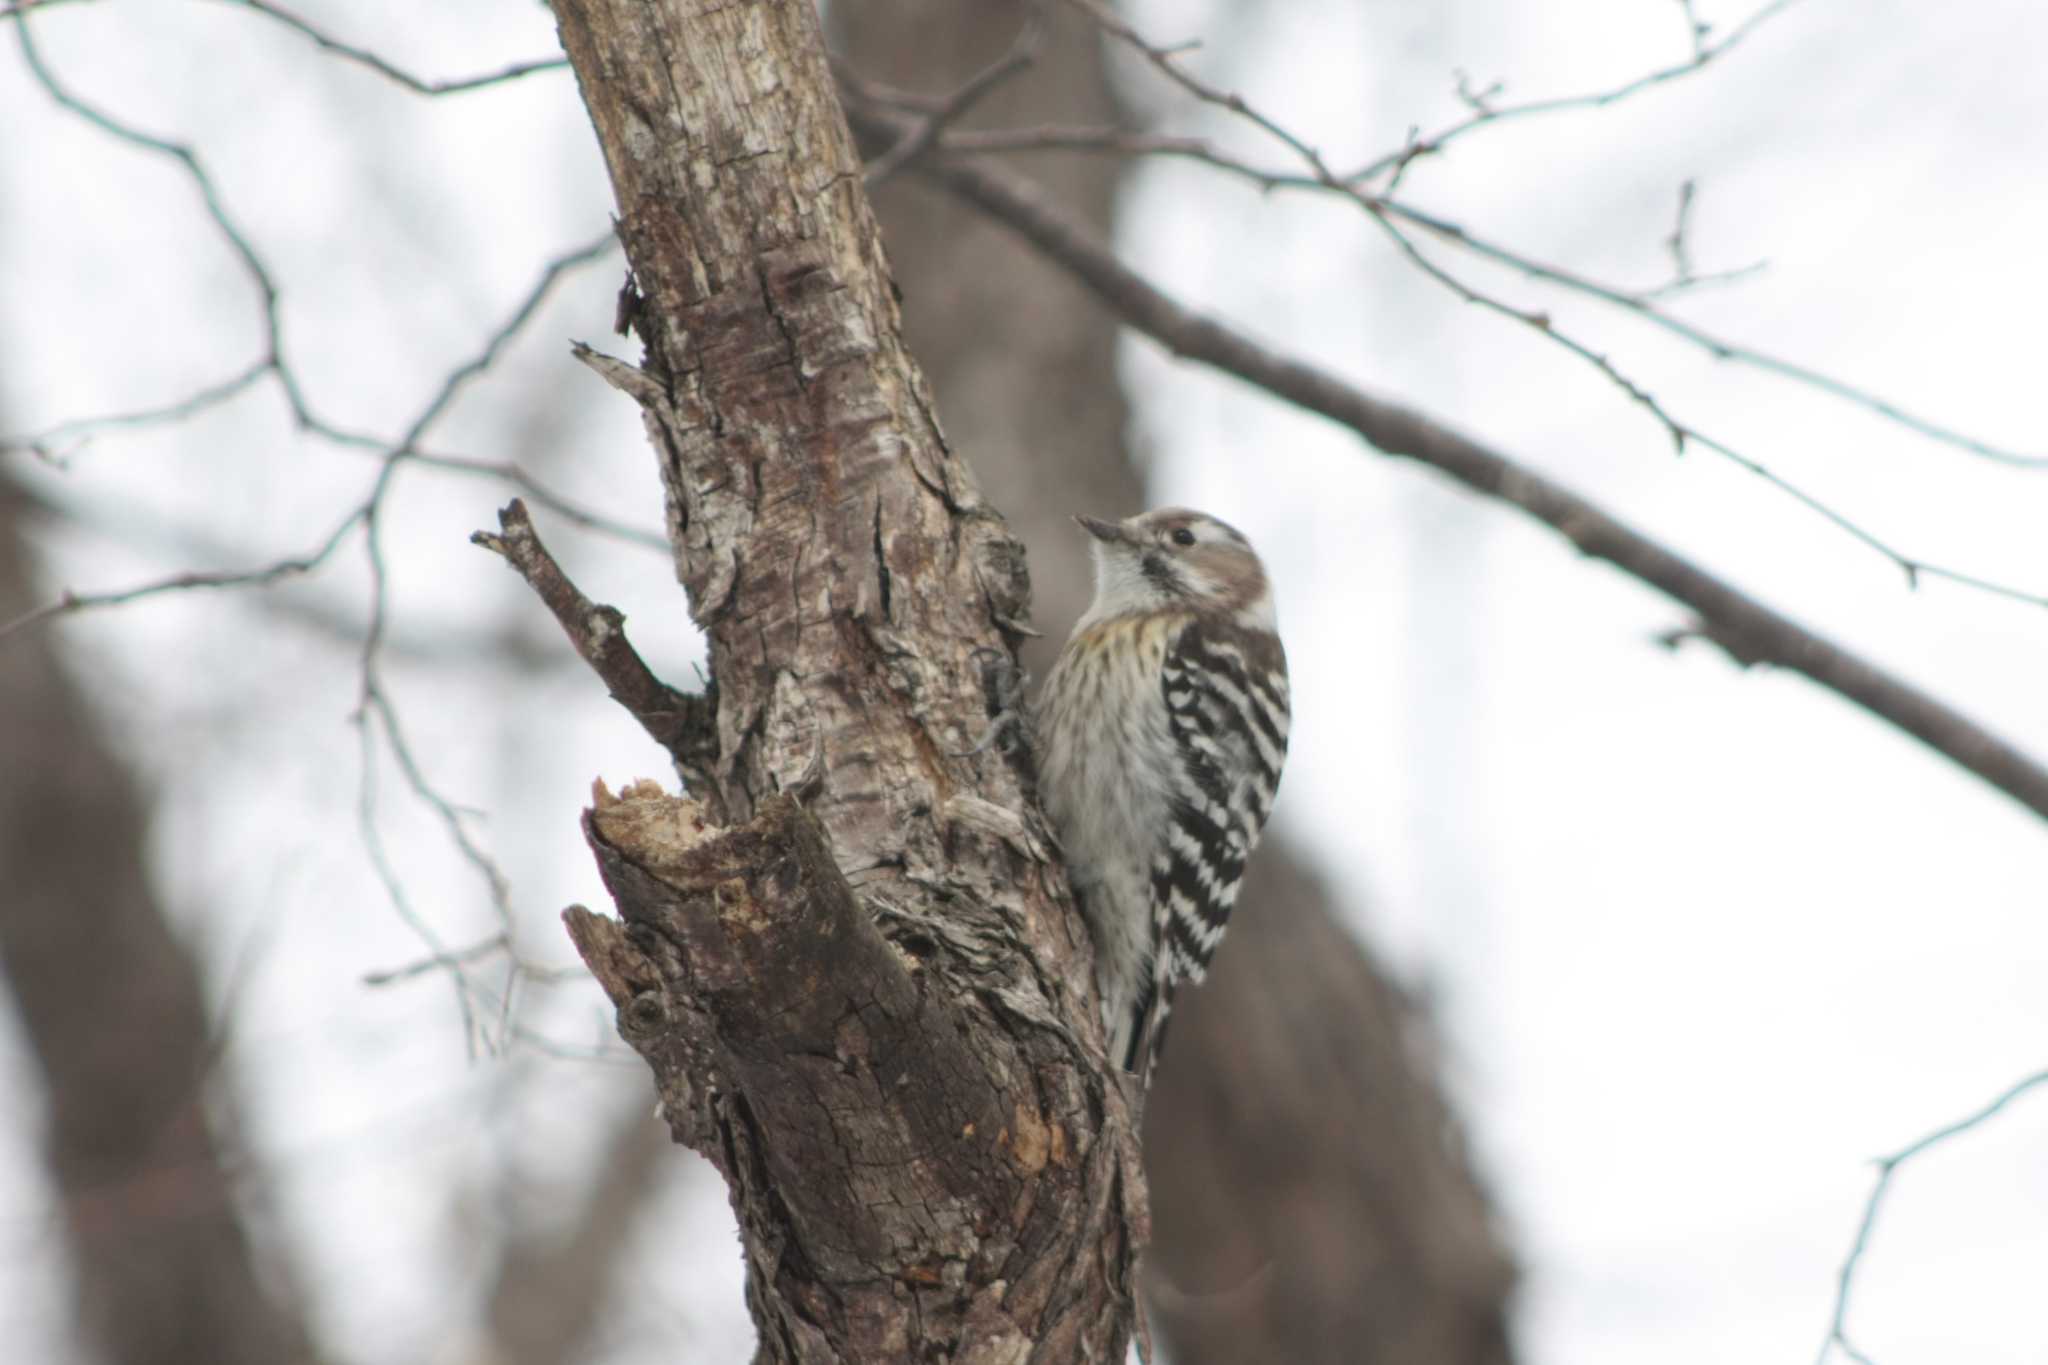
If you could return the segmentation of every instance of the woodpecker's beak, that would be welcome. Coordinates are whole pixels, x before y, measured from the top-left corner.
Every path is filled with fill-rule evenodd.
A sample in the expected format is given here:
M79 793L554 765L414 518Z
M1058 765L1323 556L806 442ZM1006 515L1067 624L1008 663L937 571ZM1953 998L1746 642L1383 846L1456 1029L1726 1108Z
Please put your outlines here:
M1128 543L1129 538L1121 524L1077 513L1073 519L1098 541L1111 545Z

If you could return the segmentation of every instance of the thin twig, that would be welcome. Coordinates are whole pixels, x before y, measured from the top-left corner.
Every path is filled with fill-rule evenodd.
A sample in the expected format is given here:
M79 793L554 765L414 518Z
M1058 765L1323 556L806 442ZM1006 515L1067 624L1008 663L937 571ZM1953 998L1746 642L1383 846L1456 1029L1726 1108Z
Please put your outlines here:
M1680 452L1691 439L1755 473L1888 558L1900 569L1911 587L1923 576L1936 576L2030 604L2048 604L2048 597L1962 572L1933 566L1901 553L1749 457L1737 455L1723 442L1706 438L1678 420L1604 356L1560 330L1547 314L1512 306L1470 286L1424 256L1389 218L1395 214L1420 222L1424 218L1362 188L1356 177L1338 178L1304 140L1233 93L1225 92L1188 72L1175 58L1175 50L1155 45L1093 0L1068 0L1095 19L1104 32L1136 50L1183 89L1202 102L1235 113L1289 149L1308 171L1289 180L1342 196L1363 210L1421 270L1466 300L1533 329L1591 365L1662 424ZM1581 291L1630 309L1721 355L1733 349L1709 344L1704 335L1675 320L1641 295L1632 296L1578 282ZM1748 31L1793 0L1783 0L1756 13L1698 63L1735 45ZM1492 88L1474 92L1461 75L1460 97L1490 117ZM1452 224L1431 227L1477 250L1479 246ZM1508 262L1534 274L1533 264L1501 252ZM1849 396L1844 385L1822 385L1839 396ZM1897 410L1873 403L1889 415Z
M1521 309L1474 288L1427 257L1384 213L1373 217L1414 265L1465 301L1531 328L1579 357L1653 417L1664 430L1678 453L1693 445L1702 446L1754 476L1899 568L1908 588L1917 588L1922 578L1938 578L2027 605L2048 608L2048 595L1992 580L1910 556L1815 495L1723 441L1675 417L1665 405L1622 372L1609 357L1564 332L1547 314Z
M545 58L512 64L495 72L473 77L427 81L393 65L373 52L338 40L300 17L267 0L219 0L266 15L314 42L322 49L338 57L363 66L415 93L430 97L465 92L510 82L537 72L567 69L566 57Z
M431 950L426 970L446 970L454 984L468 1042L496 1049L518 1033L512 1017L515 991L523 980L546 980L550 970L524 963L511 948L513 920L509 883L503 871L469 832L466 814L433 785L411 747L399 711L381 677L380 661L389 615L387 571L382 540L383 517L398 473L408 463L511 482L571 520L634 542L665 547L665 539L583 510L509 462L492 462L428 451L422 444L470 383L491 370L507 345L526 329L556 285L569 273L608 254L617 244L610 231L547 262L526 294L471 359L449 371L396 441L342 428L315 415L306 401L283 347L279 284L250 238L230 214L206 166L190 147L144 133L70 93L49 69L22 23L16 29L29 70L54 103L125 144L175 161L200 194L206 213L257 289L263 311L266 354L229 379L198 390L184 398L136 411L76 419L3 445L61 461L58 443L110 428L171 424L230 401L268 376L275 376L301 429L338 445L373 452L380 465L369 493L313 552L248 571L188 572L115 593L66 593L56 602L0 627L0 636L59 615L188 589L257 586L313 571L330 560L349 535L360 527L371 578L368 620L359 645L360 701L357 715L362 747L357 819L366 853L398 916ZM439 817L456 849L484 881L500 928L490 943L505 950L512 966L503 992L484 992L468 969L483 953L475 948L451 954L411 901L384 846L377 822L376 734L379 730L409 788ZM566 63L559 59L514 67L487 77L447 82L422 82L368 52L343 44L268 0L229 0L288 25L328 50L427 95L472 89ZM496 1027L484 1026L475 1007L481 1001L496 1006Z
M1311 169L1307 176L1266 170L1225 154L1201 138L1164 136L1110 128L1048 128L968 133L950 131L939 140L944 149L966 151L1089 150L1131 155L1162 154L1194 159L1250 181L1263 189L1306 189L1345 197L1372 215L1391 214L1427 228L1465 248L1529 275L1630 311L1715 356L1791 380L1869 410L1923 436L1994 462L2022 468L2048 468L2048 456L2032 455L1988 442L1911 412L1874 393L1811 368L1711 334L1660 309L1657 303L1681 289L1728 282L1754 274L1760 265L1693 277L1638 292L1607 285L1476 237L1459 226L1392 199L1395 183L1376 196L1362 185L1390 167L1397 178L1414 157L1437 149L1451 138L1502 118L1609 105L1649 87L1693 73L1735 46L1798 0L1777 0L1758 9L1718 43L1704 46L1705 30L1688 10L1687 19L1699 48L1693 61L1663 69L1602 93L1504 107L1491 105L1492 89L1477 92L1461 81L1462 99L1484 112L1434 138L1411 138L1406 148L1347 176L1335 176L1303 140L1246 105L1244 99L1194 78L1175 58L1184 49L1156 46L1092 0L1069 0L1098 21L1107 33L1135 49L1199 101L1244 117L1276 139ZM856 90L865 99L891 102L873 86ZM1688 195L1681 204L1681 246Z
M1755 30L1793 6L1799 0L1774 0L1751 13L1718 43L1707 43L1705 30L1687 9L1691 56L1686 61L1659 68L1616 86L1598 91L1510 104L1496 103L1491 97L1501 92L1501 84L1496 82L1479 98L1473 98L1465 78L1459 73L1459 96L1470 112L1463 118L1427 136L1409 135L1402 147L1377 157L1341 178L1357 186L1390 172L1398 174L1419 158L1439 154L1447 146L1481 128L1506 121L1572 111L1605 108L1657 86L1671 83L1695 74L1742 43Z
M1711 56L1709 41L1712 25L1700 19L1696 11L1694 0L1678 0L1689 29L1689 36L1696 61L1703 63Z
M426 777L406 739L399 720L381 684L371 690L366 700L385 728L393 752L409 787L441 820L455 846L487 885L492 905L501 923L501 933L509 937L513 918L510 900L510 882L504 872L469 834L465 818L476 812L457 807L435 789Z
M1204 138L1086 125L1050 125L1002 130L949 130L940 141L942 151L984 153L1062 150L1133 156L1160 155L1194 160L1251 183L1263 191L1286 189L1332 193L1424 228L1459 247L1539 279L1629 311L1720 359L1771 373L1868 410L1924 436L1994 462L2021 468L2048 468L2048 456L2030 455L1974 437L1912 412L1872 392L1815 369L1720 337L1655 307L1658 300L1674 291L1671 283L1644 290L1626 290L1538 260L1478 236L1460 225L1390 197L1367 195L1351 186L1329 186L1309 176L1273 171L1227 155ZM1759 264L1694 276L1685 287L1724 283L1748 277L1763 267ZM859 98L871 97L874 87L855 87Z
M1696 182L1689 178L1681 183L1674 228L1666 243L1673 261L1674 283L1682 283L1695 277L1690 255L1688 237L1692 209L1696 192Z
M1899 1166L1928 1150L1985 1122L2028 1091L2048 1084L2048 1069L2019 1080L1979 1110L1930 1133L1876 1163L1878 1174L1864 1206L1852 1244L1837 1276L1837 1287L1827 1335L1818 1353L1815 1365L1825 1365L1831 1352L1837 1349L1858 1365L1872 1365L1868 1358L1847 1338L1846 1319L1854 1283L1861 1259L1867 1250L1883 1199Z
M289 368L284 364L278 286L250 239L228 211L209 172L189 147L140 131L74 95L57 81L30 35L30 25L24 21L15 25L19 45L29 72L55 104L123 143L176 161L199 192L207 214L229 246L260 296L266 352L260 366L276 373L294 413L302 422L310 424L313 420ZM212 400L224 401L231 393Z
M904 133L889 149L869 165L864 179L871 191L930 149L948 126L967 114L974 106L1001 85L1033 64L1042 48L1047 26L1046 0L1029 0L1024 18L1009 48L995 61L978 72L929 111L916 127Z
M1413 222L1461 245L1509 259L1531 273L1544 269L1478 242L1456 226L1339 181L1302 142L1273 121L1244 108L1242 99L1207 85L1180 70L1166 49L1155 47L1113 17L1101 21L1115 26L1109 31L1140 47L1183 85L1208 102L1242 112L1302 154L1311 168L1308 176L1276 176L1223 156L1201 140L1161 138L1112 130L1061 129L1035 130L1045 146L1060 138L1068 145L1140 145L1221 166L1270 188L1281 185L1311 187L1335 193L1361 207L1412 264L1462 300L1527 327L1576 356L1654 418L1680 453L1694 443L1741 467L1891 562L1913 588L1924 578L1937 578L2029 605L2048 607L2048 595L1923 560L1902 550L1759 461L1674 415L1663 403L1630 378L1610 358L1559 327L1547 312L1517 307L1472 286L1421 251L1394 220ZM1579 281L1578 288L1683 332L1692 331L1640 297ZM874 117L893 117L871 105L872 90L842 78L850 98ZM1021 144L999 138L967 137L957 144L979 150L1012 149ZM1695 339L1717 348L1714 353L1732 357L1740 351L1695 332ZM950 151L956 144L953 134L941 142ZM1069 0L1092 11L1091 0Z
M468 976L467 964L453 954L429 921L417 911L385 848L377 823L376 786L376 740L372 732L372 714L366 709L358 712L360 780L358 787L357 816L359 838L397 917L425 944L432 959L447 972L454 987L469 1059L475 1060L479 1039L486 1040L471 1002L476 988Z
M101 430L177 423L233 399L272 372L276 362L267 359L254 362L230 378L202 388L182 398L147 408L69 420L35 433L17 437L0 437L0 452L23 449L53 463L63 465L71 453L54 449L59 443L75 440L82 443Z
M1237 115L1265 132L1310 167L1317 180L1334 186L1343 183L1329 171L1319 152L1302 139L1249 104L1241 95L1212 85L1187 70L1178 58L1191 48L1188 43L1170 47L1153 44L1097 0L1068 0L1069 4L1087 14L1106 33L1132 48L1174 83L1201 102Z
M575 525L629 544L666 553L671 551L670 541L658 531L626 523L591 510L560 493L515 462L491 460L413 448L405 458L417 465L472 477L489 479L522 491L532 501Z
M1753 472L1892 560L1912 586L1923 576L1936 576L2030 604L2048 603L2044 595L1985 580L1977 575L1931 566L1897 550L1749 457L1735 454L1724 442L1703 437L1674 417L1603 355L1558 329L1547 314L1513 307L1465 283L1423 255L1388 219L1394 214L1422 224L1470 248L1638 313L1727 359L1740 355L1750 363L1815 382L1822 377L1718 341L1668 316L1645 294L1631 294L1543 270L1534 263L1479 243L1457 228L1363 190L1354 178L1336 178L1317 152L1298 136L1233 93L1224 91L1189 73L1176 58L1179 50L1156 45L1093 0L1068 0L1092 17L1104 32L1138 52L1183 89L1202 102L1240 116L1286 147L1308 168L1305 176L1276 177L1236 165L1268 189L1283 184L1320 189L1350 200L1391 236L1410 261L1465 300L1532 328L1577 355L1658 419L1681 452L1690 438ZM1889 404L1830 381L1816 386L1903 420L1905 415ZM1725 51L1777 7L1757 12L1713 52ZM1474 91L1461 77L1460 96L1476 108L1486 109L1493 90ZM1183 143L1177 152L1218 162L1229 161L1205 147L1191 152ZM1917 419L1904 423L1928 435L1940 430ZM1955 443L1984 454L1981 443L1956 439ZM1681 199L1680 248L1689 193Z
M76 2L74 0L18 0L18 2L0 6L0 19L14 18L25 19L30 13L51 9L63 4Z
M325 564L347 537L366 517L368 503L354 507L315 549L301 556L276 561L256 569L235 571L188 571L127 589L88 593L65 590L57 600L0 625L0 638L56 617L92 609L115 606L165 594L193 590L269 586L283 579L310 574Z
M411 456L429 428L440 419L465 385L490 369L503 349L524 329L564 275L600 259L618 248L617 236L609 228L605 233L581 246L565 251L547 262L535 283L503 323L490 334L484 345L473 358L449 372L440 387L393 446L390 454Z
M432 972L478 961L509 949L510 945L505 935L500 932L466 948L421 959L397 968L366 972L361 979L364 985L381 987L407 981Z
M1806 366L1720 337L1655 306L1656 291L1633 292L1538 260L1479 237L1462 226L1398 201L1383 199L1377 202L1386 213L1421 227L1473 253L1508 266L1532 278L1555 284L1630 312L1709 353L1713 357L1777 375L1872 412L1925 437L1999 464L2028 469L2048 469L2048 455L2032 455L1984 441L1916 414L1872 392Z

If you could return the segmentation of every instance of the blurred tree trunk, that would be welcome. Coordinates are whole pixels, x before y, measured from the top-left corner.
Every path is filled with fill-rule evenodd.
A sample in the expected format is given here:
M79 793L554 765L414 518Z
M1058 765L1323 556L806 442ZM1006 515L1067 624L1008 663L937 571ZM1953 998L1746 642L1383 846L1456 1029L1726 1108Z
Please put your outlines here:
M1398 990L1343 927L1341 906L1284 838L1268 838L1255 860L1229 939L1210 981L1177 1009L1172 1044L1148 1107L1144 1144L1154 1212L1153 1311L1179 1365L1282 1361L1341 1365L1495 1365L1510 1360L1505 1307L1515 1276L1434 1075L1436 1060ZM911 344L931 377L945 430L1030 550L1038 627L1048 635L1027 649L1027 663L1041 675L1089 593L1087 557L1070 513L1124 514L1144 506L1142 483L1125 453L1128 412L1115 376L1115 326L1069 275L1020 250L1008 234L951 196L901 175L876 193ZM830 7L836 47L862 77L941 96L1002 56L1024 22L1028 5L937 0L842 0ZM968 125L1110 124L1120 119L1095 29L1059 6L1036 65L979 104ZM1025 163L1052 196L1108 233L1124 162L1052 153Z
M113 1365L274 1365L314 1359L305 1328L287 1301L279 1268L261 1268L239 1215L218 1129L222 1103L208 1104L215 1050L198 962L165 920L144 869L145 815L135 783L61 665L53 630L20 633L0 647L0 863L5 905L0 917L0 965L46 1088L48 1168L62 1204L82 1337ZM0 481L0 621L40 605L23 532L31 510L9 484Z
M615 1125L609 1145L588 1180L564 1230L551 1234L527 1227L506 1240L486 1308L486 1345L474 1357L482 1365L563 1365L588 1357L601 1332L603 1310L628 1266L628 1253L642 1218L659 1193L658 1175L671 1168L674 1148L664 1127L650 1116L640 1092Z

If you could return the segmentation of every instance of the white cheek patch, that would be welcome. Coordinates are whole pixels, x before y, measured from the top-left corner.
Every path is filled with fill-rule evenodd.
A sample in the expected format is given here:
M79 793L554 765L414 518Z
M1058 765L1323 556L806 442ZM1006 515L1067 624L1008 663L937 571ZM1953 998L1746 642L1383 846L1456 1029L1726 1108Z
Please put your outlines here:
M1164 595L1145 575L1139 560L1132 555L1117 552L1110 546L1099 543L1093 549L1096 586L1095 601L1082 620L1087 622L1150 609L1164 600Z

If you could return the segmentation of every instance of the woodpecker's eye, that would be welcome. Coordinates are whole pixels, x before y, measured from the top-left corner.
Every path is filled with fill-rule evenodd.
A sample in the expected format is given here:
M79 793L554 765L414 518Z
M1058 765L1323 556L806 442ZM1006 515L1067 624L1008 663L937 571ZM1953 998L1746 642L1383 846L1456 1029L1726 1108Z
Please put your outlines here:
M1190 546L1196 543L1196 537L1192 530L1186 527L1179 527L1172 532L1171 538L1175 544L1182 546Z

